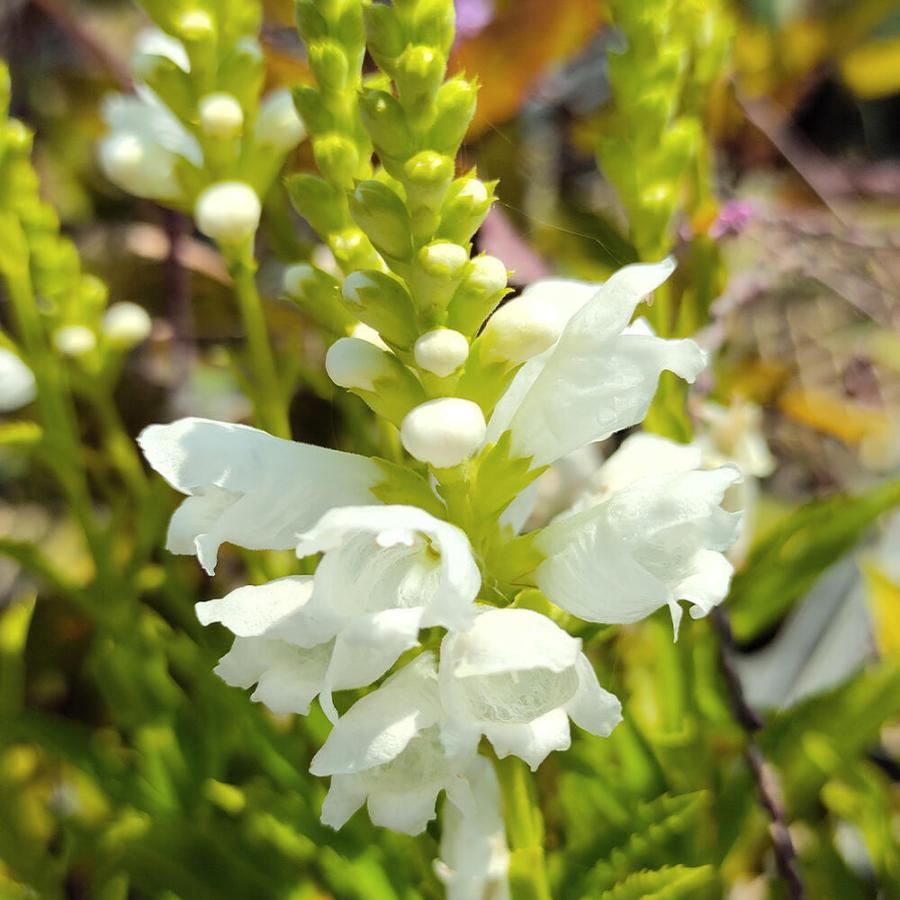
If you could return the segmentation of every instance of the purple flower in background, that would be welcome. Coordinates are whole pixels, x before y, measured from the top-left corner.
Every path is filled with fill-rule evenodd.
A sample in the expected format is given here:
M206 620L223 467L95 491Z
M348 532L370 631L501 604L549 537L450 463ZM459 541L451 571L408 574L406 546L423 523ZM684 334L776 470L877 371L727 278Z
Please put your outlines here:
M710 227L709 236L714 240L720 240L726 237L736 236L742 232L755 213L755 209L751 203L743 200L729 200L722 206L716 219Z
M494 7L493 0L455 0L457 36L457 40L474 36L478 33L492 20L494 13Z

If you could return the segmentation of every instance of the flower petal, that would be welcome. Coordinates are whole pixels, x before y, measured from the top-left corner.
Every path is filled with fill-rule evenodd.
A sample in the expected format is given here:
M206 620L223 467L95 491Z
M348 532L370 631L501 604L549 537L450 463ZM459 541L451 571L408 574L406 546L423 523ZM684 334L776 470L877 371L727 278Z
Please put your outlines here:
M576 664L579 678L579 686L575 696L566 708L570 717L578 726L595 735L603 737L609 736L616 726L622 720L621 704L617 697L601 687L597 678L595 671L588 658L582 652Z
M740 517L720 508L726 489L741 478L733 466L714 470L685 472L642 479L596 506L546 527L537 540L537 546L547 557L535 573L538 585L555 604L588 621L625 623L639 620L660 607L687 598L696 604L693 615L704 614L725 596L731 567L720 555L737 537Z
M421 833L431 819L435 818L437 797L442 788L440 784L426 782L421 784L411 784L407 790L385 789L375 790L369 793L367 806L371 820L375 824L402 833L413 835Z
M287 549L296 545L296 535L316 522L329 507L374 502L370 489L381 480L377 463L363 457L280 439L250 427L188 417L168 425L149 426L137 439L151 466L173 486L190 497L173 519L168 543L173 552L185 552L193 526L206 529L195 533L192 541L206 571L213 573L219 545L227 541L251 549Z
M551 752L568 750L571 743L569 717L564 709L559 708L553 710L527 724L492 724L485 727L484 732L499 758L514 755L524 760L534 772Z
M324 800L321 813L321 819L322 823L335 829L340 829L360 807L366 801L366 789L357 776L353 775L333 775L331 779L329 790Z
M402 669L377 690L357 701L337 723L323 746L312 760L310 771L316 775L350 774L364 771L391 761L401 754L411 739L424 729L436 723L440 715L434 657L432 653L424 653Z

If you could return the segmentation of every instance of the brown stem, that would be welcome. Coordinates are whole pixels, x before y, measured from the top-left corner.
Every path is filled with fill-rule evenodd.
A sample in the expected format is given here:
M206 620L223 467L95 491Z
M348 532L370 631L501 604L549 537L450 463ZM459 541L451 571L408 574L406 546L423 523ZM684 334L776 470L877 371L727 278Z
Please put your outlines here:
M746 759L754 780L759 801L769 820L769 830L779 874L785 884L790 900L802 900L807 895L799 868L796 853L788 828L787 818L771 768L767 762L756 739L756 734L763 726L763 721L747 701L737 672L732 662L735 646L731 627L725 612L720 608L715 608L710 616L720 639L719 663L724 678L733 715L746 733Z

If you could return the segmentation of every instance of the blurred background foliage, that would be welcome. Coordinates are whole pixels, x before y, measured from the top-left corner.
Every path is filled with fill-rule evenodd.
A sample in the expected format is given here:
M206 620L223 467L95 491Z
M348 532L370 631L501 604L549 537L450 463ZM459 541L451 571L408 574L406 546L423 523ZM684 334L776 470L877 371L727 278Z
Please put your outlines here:
M763 408L761 426L778 466L761 483L752 542L722 619L687 623L676 645L664 617L591 637L591 652L626 708L625 721L607 741L579 734L570 753L551 757L539 777L555 897L796 897L773 849L770 798L782 805L809 898L900 898L900 529L889 525L900 495L900 10L896 0L494 0L457 0L459 31L451 65L481 79L479 106L463 155L483 178L500 178L499 203L478 238L479 247L504 259L518 287L550 272L598 280L623 263L676 252L680 269L648 314L661 333L702 335L716 351L714 369L683 412L677 384L664 381L647 427L688 439L704 394L734 410L747 400ZM224 262L182 216L124 195L101 177L96 160L102 96L128 86L128 47L146 19L136 6L116 0L7 0L0 8L0 51L12 71L12 113L35 130L33 157L45 208L23 178L3 187L4 196L32 191L22 221L42 219L56 292L78 318L85 276L61 263L77 247L84 271L103 280L112 299L137 301L154 319L150 340L89 379L70 360L50 359L48 372L70 384L73 402L58 451L79 453L77 485L60 484L29 412L0 418L0 897L426 899L442 895L431 869L438 831L414 840L372 828L360 814L338 835L317 823L324 786L306 774L309 757L328 726L319 714L303 725L270 715L211 674L224 635L199 628L191 603L285 571L290 559L227 550L215 579L160 550L173 498L167 486L146 477L128 439L146 424L188 414L239 420L250 414L239 323ZM280 358L295 376L290 425L296 439L366 452L379 444L364 406L323 377L323 337L279 291L283 267L322 252L278 184L266 199L259 279ZM289 0L263 0L262 38L270 87L311 82ZM288 172L314 168L308 142L289 161ZM16 255L4 231L3 276L10 284ZM768 794L760 799L754 769L762 755ZM9 329L12 303L0 288L0 318Z

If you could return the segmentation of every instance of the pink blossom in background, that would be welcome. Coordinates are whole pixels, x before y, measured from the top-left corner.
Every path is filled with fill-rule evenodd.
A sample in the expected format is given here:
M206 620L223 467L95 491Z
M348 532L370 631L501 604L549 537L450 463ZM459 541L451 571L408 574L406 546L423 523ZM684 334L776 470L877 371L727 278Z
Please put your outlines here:
M457 40L471 37L478 33L492 20L494 13L494 5L492 0L455 0L457 35Z

